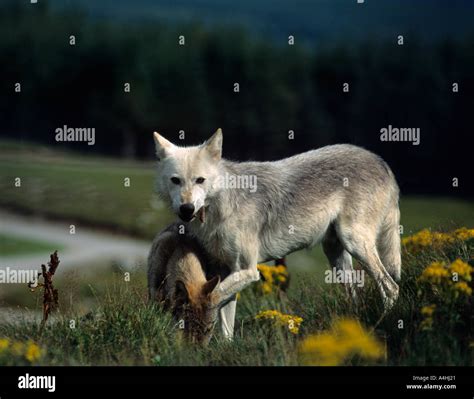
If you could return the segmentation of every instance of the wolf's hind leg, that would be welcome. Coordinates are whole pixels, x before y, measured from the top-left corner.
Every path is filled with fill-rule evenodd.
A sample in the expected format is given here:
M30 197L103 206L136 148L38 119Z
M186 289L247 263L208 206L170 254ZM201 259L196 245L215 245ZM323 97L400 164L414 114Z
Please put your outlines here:
M401 275L401 251L399 227L400 219L400 212L397 204L390 208L381 226L378 238L378 252L384 266L395 281L400 281Z
M349 252L346 251L337 236L333 227L330 227L322 242L323 250L330 264L331 268L335 268L338 270L348 271L352 274L353 269L352 258ZM347 293L351 298L356 307L358 303L356 289L353 281L350 281L344 284Z
M398 285L393 279L381 262L377 251L375 234L370 234L370 226L357 226L352 225L347 227L337 226L338 235L345 249L360 262L364 268L375 281L382 297L386 311L392 308L398 297L399 291Z

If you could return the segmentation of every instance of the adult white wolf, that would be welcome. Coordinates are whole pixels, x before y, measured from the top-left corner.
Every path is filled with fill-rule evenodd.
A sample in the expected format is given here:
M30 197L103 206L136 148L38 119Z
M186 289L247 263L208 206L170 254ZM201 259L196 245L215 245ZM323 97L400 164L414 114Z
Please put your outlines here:
M232 162L222 159L222 132L220 128L211 138L202 145L189 147L176 146L157 133L154 134L158 159L158 191L184 223L188 232L194 235L209 253L231 269L231 274L221 282L218 288L224 306L220 309L221 327L226 337L232 337L236 307L235 294L259 278L257 263L283 257L291 252L321 243L331 266L340 269L352 269L352 255L375 280L386 308L390 308L397 299L399 288L395 280L399 280L401 269L398 196L399 190L393 174L386 163L378 156L364 149L351 145L332 145L274 162ZM251 181L257 182L257 189L236 184L222 184L231 181Z

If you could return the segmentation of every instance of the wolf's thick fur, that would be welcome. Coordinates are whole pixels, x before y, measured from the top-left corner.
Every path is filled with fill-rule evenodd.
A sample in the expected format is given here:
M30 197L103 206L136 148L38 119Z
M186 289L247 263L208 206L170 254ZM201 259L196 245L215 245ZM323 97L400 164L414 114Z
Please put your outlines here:
M352 257L356 258L376 282L387 310L398 297L398 286L394 280L399 280L401 267L399 230L398 187L390 168L380 157L362 148L344 144L324 147L275 162L232 162L221 159L222 134L219 129L207 142L200 146L183 148L174 145L155 132L155 139L158 157L158 190L182 219L189 220L188 215L181 214L182 204L190 204L194 212L186 227L219 262L228 266L232 273L218 286L222 293L230 297L260 277L256 267L258 262L282 257L298 249L310 247L321 242L332 267L340 269L352 269ZM257 176L257 188L256 192L243 188L224 188L219 182L226 176ZM221 312L223 330L228 336L232 336L235 308L235 301L226 305ZM207 215L202 223L195 217L202 213Z
M220 280L220 276L204 266L210 264L206 255L198 243L187 235L179 234L177 224L172 224L155 237L148 257L148 277L149 299L163 304L165 308L173 313L175 317L184 322L184 331L187 336L195 341L207 343L211 336L218 314L220 300L215 289ZM207 280L208 273L213 273L213 277Z

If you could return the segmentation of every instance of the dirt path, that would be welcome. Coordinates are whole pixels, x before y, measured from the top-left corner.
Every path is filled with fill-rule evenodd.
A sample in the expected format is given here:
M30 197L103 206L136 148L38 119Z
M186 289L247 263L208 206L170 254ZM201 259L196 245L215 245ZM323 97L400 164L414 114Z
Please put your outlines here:
M75 234L70 234L68 222L53 222L40 217L24 216L15 214L0 210L0 233L7 235L39 240L53 243L64 247L60 252L61 268L87 267L89 265L106 264L116 260L119 265L127 268L145 265L151 242L139 240L121 235L100 232L77 225ZM5 256L0 253L0 268L9 268L35 269L50 259L48 254L56 249L51 247L51 251L22 256Z

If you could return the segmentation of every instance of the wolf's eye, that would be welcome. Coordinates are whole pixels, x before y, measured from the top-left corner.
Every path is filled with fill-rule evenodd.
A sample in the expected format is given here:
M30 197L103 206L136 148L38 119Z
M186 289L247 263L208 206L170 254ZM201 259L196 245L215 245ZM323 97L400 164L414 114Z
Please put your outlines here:
M205 179L204 177L198 177L196 180L197 185L198 184L200 184L204 183Z
M171 179L170 179L173 184L178 185L180 184L180 179L176 177L171 177Z

